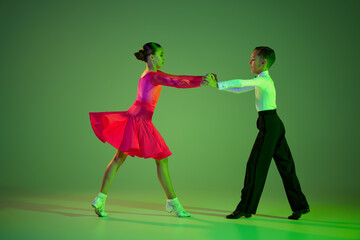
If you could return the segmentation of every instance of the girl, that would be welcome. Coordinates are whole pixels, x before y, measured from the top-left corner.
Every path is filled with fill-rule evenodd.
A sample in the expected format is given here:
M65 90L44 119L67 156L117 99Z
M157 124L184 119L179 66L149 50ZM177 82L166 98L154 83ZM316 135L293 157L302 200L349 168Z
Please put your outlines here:
M179 76L167 74L158 70L163 66L165 58L162 47L156 43L151 42L144 45L142 49L134 54L137 59L146 62L146 68L141 76L139 81L136 101L127 111L119 112L95 112L89 113L92 127L97 137L103 142L107 142L116 148L117 152L107 167L104 175L100 192L91 205L95 208L96 214L101 217L107 216L104 210L109 187L117 171L126 159L128 155L144 158L154 158L157 166L157 171L158 177L167 197L166 211L173 212L179 217L190 217L189 213L185 211L175 194L170 178L168 170L168 157L172 154L166 144L162 137L152 123L152 116L159 98L161 90L161 85L179 88L191 88L203 86L207 86L206 76Z

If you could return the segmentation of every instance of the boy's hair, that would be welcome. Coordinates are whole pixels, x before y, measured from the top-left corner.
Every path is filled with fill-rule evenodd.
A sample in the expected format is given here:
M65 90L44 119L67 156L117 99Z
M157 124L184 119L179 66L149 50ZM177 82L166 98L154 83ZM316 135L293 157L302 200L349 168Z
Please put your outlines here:
M254 51L257 51L257 55L262 57L266 59L269 69L272 66L275 61L275 54L274 50L269 47L264 46L260 46L255 48Z

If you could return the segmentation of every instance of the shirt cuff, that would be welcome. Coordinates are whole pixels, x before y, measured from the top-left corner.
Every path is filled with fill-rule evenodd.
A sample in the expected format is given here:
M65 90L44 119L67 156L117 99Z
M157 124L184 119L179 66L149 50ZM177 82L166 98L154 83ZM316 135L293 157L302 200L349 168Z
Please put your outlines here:
M217 82L217 85L219 90L222 90L228 87L226 87L226 82Z

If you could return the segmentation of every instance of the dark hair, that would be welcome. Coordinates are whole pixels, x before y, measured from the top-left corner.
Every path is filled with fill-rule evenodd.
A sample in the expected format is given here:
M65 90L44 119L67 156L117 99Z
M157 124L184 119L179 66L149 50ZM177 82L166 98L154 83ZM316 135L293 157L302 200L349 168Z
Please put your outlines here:
M257 55L262 57L266 59L269 67L270 68L275 61L275 54L274 50L269 47L264 46L260 46L255 48L254 51L257 51Z
M161 45L153 42L149 42L145 44L142 49L135 53L134 54L137 59L146 62L148 57L149 56L155 53L160 47L161 49Z

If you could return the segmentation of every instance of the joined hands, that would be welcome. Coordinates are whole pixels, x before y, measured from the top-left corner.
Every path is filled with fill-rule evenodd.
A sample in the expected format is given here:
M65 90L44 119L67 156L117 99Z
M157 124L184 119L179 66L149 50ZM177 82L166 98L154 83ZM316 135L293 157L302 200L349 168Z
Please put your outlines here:
M212 73L210 74L206 74L203 78L203 86L210 86L216 88L217 88L217 82L218 82L216 74Z

